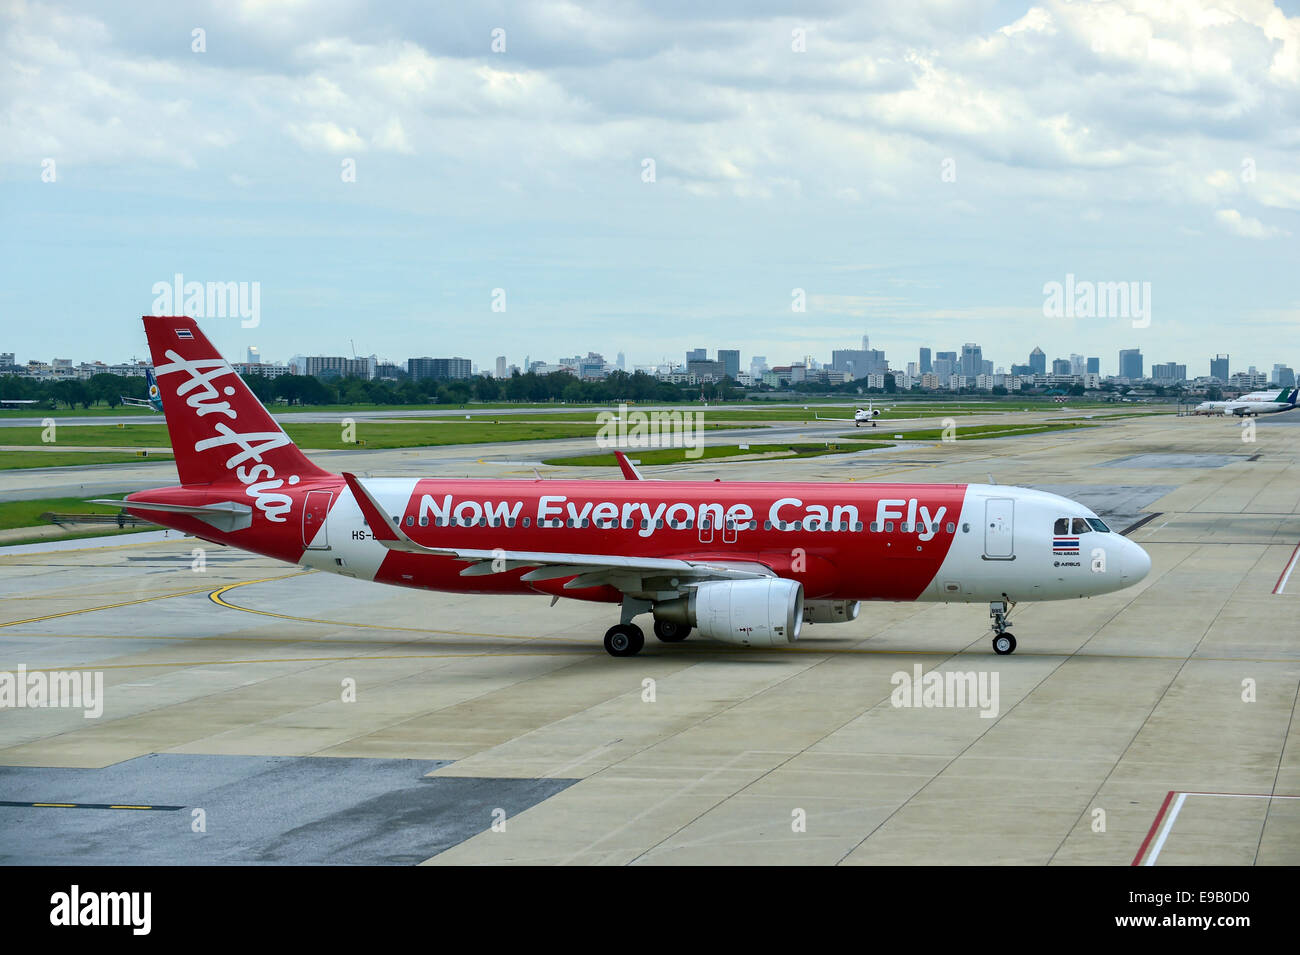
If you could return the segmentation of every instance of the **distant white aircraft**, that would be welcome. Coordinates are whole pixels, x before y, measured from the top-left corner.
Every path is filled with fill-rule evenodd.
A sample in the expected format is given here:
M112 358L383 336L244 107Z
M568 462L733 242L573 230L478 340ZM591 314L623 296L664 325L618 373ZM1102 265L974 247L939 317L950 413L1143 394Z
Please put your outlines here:
M37 403L37 399L0 399L0 407L11 407L31 405Z
M1297 407L1297 397L1300 393L1300 389L1291 389L1283 388L1280 392L1267 391L1250 393L1228 401L1207 401L1200 404L1194 409L1194 413L1212 415L1216 414L1244 416L1252 416L1289 410Z
M874 408L873 404L869 403L866 409L861 408L855 409L854 416L852 419L825 417L819 415L815 415L817 420L837 421L842 421L846 422L851 420L855 423L855 427L859 427L865 422L870 423L871 427L876 427L877 423L873 419L881 415L883 409L878 409Z

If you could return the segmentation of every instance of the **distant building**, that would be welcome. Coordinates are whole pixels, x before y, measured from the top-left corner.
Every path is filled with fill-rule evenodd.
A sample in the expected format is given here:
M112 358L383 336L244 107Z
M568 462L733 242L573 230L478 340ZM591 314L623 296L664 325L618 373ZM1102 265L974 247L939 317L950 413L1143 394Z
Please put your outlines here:
M719 381L725 376L725 368L721 361L693 360L687 362L687 372L701 381Z
M719 349L717 353L717 360L723 366L724 374L734 380L739 379L740 369L740 351Z
M1100 375L1100 359L1097 357L1089 357L1086 361L1086 373L1092 375Z
M1143 368L1143 358L1140 349L1127 349L1119 351L1119 377L1131 380L1140 380L1144 377Z
M408 376L413 380L469 380L473 374L471 359L457 357L447 358L437 358L423 357L407 359Z
M261 364L260 349L256 346L249 346L247 349L247 356L246 360L248 364Z
M1229 381L1229 355L1218 355L1210 361L1210 377L1225 383Z
M1046 374L1047 368L1047 362L1045 354L1039 347L1035 347L1029 357L1029 366L1033 375L1041 375Z
M1154 380L1163 382L1180 381L1187 381L1186 364L1178 364L1173 362L1152 365L1150 377Z
M375 358L348 358L341 356L307 356L301 359L302 374L320 378L345 377L357 377L369 380L374 377Z
M831 365L832 369L849 373L855 381L873 374L882 375L889 370L884 351L869 349L833 349Z
M497 356L495 363L495 378L502 379L507 377L507 361L506 356Z
M289 365L257 362L245 362L231 365L240 376L245 378L254 376L272 379L284 375L293 373Z
M688 365L693 361L707 361L707 349L703 348L697 348L686 351L686 361Z
M1064 359L1057 359L1052 361L1052 375L1073 375L1072 361Z
M919 360L918 364L920 373L923 375L932 372L932 364L931 349L927 347L921 347L919 350Z
M1296 379L1294 370L1288 366L1279 364L1275 364L1271 376L1272 383L1277 384L1279 388L1284 387L1296 387Z
M967 343L962 346L960 365L960 373L965 377L974 377L984 373L981 345L972 343Z

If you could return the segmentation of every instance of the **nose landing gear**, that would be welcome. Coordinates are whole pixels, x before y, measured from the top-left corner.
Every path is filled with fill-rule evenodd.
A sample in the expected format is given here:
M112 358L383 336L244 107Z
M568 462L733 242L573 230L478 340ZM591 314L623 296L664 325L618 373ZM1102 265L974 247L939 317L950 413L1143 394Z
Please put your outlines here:
M1008 599L990 602L990 615L995 633L992 643L994 652L999 655L1007 655L1013 653L1017 645L1014 635L1006 629L1011 611L1016 603Z

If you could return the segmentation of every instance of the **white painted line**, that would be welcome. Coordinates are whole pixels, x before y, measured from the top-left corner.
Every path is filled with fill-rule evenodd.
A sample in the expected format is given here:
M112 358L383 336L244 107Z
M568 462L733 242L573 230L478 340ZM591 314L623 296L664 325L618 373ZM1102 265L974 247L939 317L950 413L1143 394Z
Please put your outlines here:
M1299 543L1293 552L1290 560L1272 593L1276 595L1283 593L1290 576L1300 558L1300 545Z
M1155 844L1148 855L1145 866L1154 866L1158 856L1186 798L1187 793L1180 793L1167 819Z

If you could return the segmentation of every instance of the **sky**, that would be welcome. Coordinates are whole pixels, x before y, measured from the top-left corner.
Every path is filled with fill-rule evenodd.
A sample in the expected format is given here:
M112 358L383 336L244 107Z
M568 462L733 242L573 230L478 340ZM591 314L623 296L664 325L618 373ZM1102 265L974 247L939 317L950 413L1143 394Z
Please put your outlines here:
M139 316L160 309L158 288L175 282L236 283L259 293L255 322L200 312L203 327L232 360L254 344L268 360L303 354L470 357L481 367L597 352L638 365L683 359L687 348L735 348L777 364L859 345L864 334L900 369L924 346L943 352L975 341L998 367L1023 362L1036 344L1052 357L1100 355L1103 373L1115 373L1121 347L1207 375L1210 355L1230 352L1233 369L1300 363L1300 11L1292 0L1062 2L763 0L429 4L335 0L97 3L0 1L0 350L28 358L120 361L148 355ZM1135 283L1139 293L1122 316L1052 313L1047 289L1071 283Z

